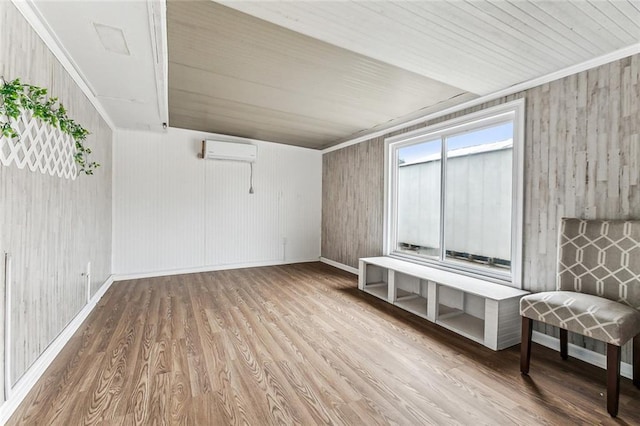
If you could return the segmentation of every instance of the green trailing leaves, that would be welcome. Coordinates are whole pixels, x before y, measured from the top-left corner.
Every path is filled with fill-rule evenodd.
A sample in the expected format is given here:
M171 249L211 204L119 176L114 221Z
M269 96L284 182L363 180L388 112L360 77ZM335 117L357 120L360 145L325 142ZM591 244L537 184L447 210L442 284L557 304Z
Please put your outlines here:
M54 127L58 127L62 132L69 135L74 139L76 151L74 158L79 168L79 172L88 175L92 175L95 169L101 165L97 163L88 161L88 156L92 151L84 145L89 132L73 120L67 116L67 111L57 98L47 98L47 89L32 85L21 83L19 79L7 82L2 79L0 89L0 129L2 136L17 139L21 138L18 131L12 127L11 120L17 120L23 110L31 111L33 116Z

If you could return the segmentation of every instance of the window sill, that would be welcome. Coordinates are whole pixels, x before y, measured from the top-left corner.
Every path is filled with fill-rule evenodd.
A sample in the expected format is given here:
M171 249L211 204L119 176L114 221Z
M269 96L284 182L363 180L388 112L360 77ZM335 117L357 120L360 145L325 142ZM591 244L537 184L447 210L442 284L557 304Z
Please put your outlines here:
M418 266L441 271L450 273L459 276L473 278L488 283L496 284L517 289L521 289L520 285L513 282L511 274L497 270L493 271L489 269L471 268L457 262L443 262L397 253L390 253L387 257Z

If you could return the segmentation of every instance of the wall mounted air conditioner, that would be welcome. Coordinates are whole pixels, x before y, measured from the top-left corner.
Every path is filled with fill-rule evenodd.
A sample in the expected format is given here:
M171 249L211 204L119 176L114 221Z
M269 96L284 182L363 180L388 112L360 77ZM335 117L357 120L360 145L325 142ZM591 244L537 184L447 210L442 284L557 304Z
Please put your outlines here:
M224 160L247 162L255 162L257 154L257 146L250 144L218 141L214 140L204 140L202 144L202 150L201 157L205 159Z

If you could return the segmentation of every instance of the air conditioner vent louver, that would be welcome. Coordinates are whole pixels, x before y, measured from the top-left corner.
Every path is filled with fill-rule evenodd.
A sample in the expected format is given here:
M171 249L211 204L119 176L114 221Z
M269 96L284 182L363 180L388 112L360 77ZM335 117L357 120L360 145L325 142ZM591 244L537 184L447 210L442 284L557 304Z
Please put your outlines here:
M239 143L218 141L214 140L204 140L202 148L202 158L206 159L235 161L248 162L256 162L257 150L256 145Z

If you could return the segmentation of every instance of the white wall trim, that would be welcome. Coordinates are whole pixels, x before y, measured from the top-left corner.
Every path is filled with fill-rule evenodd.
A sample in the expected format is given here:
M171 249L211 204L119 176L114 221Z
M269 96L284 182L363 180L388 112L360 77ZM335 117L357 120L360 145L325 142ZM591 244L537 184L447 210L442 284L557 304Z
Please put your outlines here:
M166 0L147 0L147 8L149 23L151 43L151 48L154 58L154 73L157 96L157 103L160 122L168 124L169 119L168 104L168 48L167 31L166 4Z
M601 368L606 369L606 356L602 354L592 351L570 343L568 345L568 355L570 356ZM532 341L548 348L558 351L560 346L559 339L537 331L533 331ZM633 372L632 365L628 363L622 362L621 365L621 376L632 379ZM533 356L535 359L535 354Z
M9 419L42 375L69 341L85 320L93 310L110 287L114 281L111 275L102 285L91 299L71 321L37 359L12 388L10 396L0 407L0 424L5 424Z
M4 360L3 358L4 366L4 396L5 400L10 398L12 389L11 382L11 369L9 368L11 364L11 355L12 355L10 342L12 341L11 313L13 312L12 303L12 259L10 253L5 253L5 280L4 284L5 288L4 301Z
M97 98L87 79L82 74L73 60L44 19L37 7L32 0L10 0L40 37L49 49L58 60L93 105L112 131L116 129L116 127L104 108ZM15 76L5 76L9 79Z
M307 259L288 261L273 261L255 262L231 264L215 265L190 268L167 270L125 274L115 274L113 277L114 281L133 280L137 279L161 277L166 276L189 274L207 272L236 269L252 268L256 267L273 266L301 263L318 262L318 258Z
M553 81L612 62L630 56L640 53L640 42L632 45L560 70L551 73L480 97L445 109L437 112L428 114L362 135L357 137L327 148L321 151L324 154L341 149L385 135L389 133L431 120L488 102L501 97L508 96Z
M320 259L321 262L337 268L351 273L356 275L360 274L358 269L338 262L322 257Z

